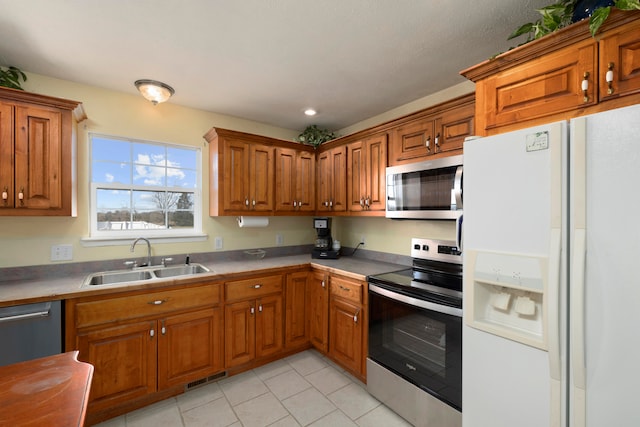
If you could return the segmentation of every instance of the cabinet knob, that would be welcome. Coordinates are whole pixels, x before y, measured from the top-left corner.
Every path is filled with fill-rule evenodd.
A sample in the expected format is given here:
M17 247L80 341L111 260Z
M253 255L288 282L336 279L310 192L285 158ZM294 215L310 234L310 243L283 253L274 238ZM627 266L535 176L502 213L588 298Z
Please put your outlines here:
M150 337L154 337L155 335L155 331L154 329L150 329Z
M297 208L297 203L294 199L293 204L294 209L296 206Z
M18 194L18 198L20 201L20 205L23 205L24 203L24 190L22 186Z
M331 198L329 201L329 207L333 207L333 202Z
M360 309L358 309L354 315L353 318L354 323L358 323L358 316L360 312Z
M5 187L3 190L2 194L2 198L5 203L6 204L8 200L8 187Z
M326 286L324 279L321 283L322 288L325 288Z
M440 138L440 134L438 133L435 138L434 142L435 148L435 152L439 152L438 151L440 148L439 140Z
M262 287L262 284L256 284L252 285L249 285L250 288L259 289Z
M253 198L252 203L252 204L255 209L256 204L256 200L254 199Z
M613 82L614 78L613 67L614 69L614 64L615 63L611 62L608 65L608 71L606 72L605 79L608 86L607 93L610 95L614 93Z
M428 136L425 142L425 145L427 149L427 152L430 152L431 150L430 146L431 142L431 136Z
M163 300L159 300L149 301L148 304L153 305L160 305L166 302L168 300L164 299Z
M261 312L263 311L263 306L260 304L258 308L258 311Z
M255 309L252 305L252 307L250 307L250 313L251 315L255 314Z
M364 208L364 198L360 198L359 202L361 207Z
M585 102L585 103L589 101L588 92L589 87L589 83L588 79L590 75L589 72L585 72L583 76L583 79L581 84L581 88L583 92L583 102Z
M245 198L245 206L249 207L247 206L249 206L249 199L247 198Z

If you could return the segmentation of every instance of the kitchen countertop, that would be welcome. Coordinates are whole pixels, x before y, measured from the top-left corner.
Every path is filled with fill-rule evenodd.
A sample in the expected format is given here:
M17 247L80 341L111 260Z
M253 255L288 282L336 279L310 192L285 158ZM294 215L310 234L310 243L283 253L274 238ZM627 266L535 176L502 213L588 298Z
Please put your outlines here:
M203 280L224 281L228 275L247 273L256 273L281 268L303 268L310 265L316 268L320 268L330 273L339 274L359 280L366 280L367 276L403 269L405 265L394 264L363 258L358 258L345 256L335 260L323 259L312 259L309 254L277 257L267 257L261 260L222 261L200 263L212 271L196 275L160 279L153 279L141 282L131 282L105 285L89 286L82 286L82 282L88 273L73 275L62 278L51 278L31 280L13 280L0 282L0 306L23 304L42 301L64 299L97 294L105 294L123 291L143 289L152 289L175 285L202 282Z

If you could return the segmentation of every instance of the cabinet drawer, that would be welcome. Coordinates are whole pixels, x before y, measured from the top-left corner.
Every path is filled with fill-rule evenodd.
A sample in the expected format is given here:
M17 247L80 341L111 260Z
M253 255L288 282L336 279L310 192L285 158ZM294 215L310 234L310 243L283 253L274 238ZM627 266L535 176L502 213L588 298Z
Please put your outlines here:
M80 328L129 319L153 315L154 316L173 311L204 306L213 306L220 302L220 291L221 287L218 283L196 287L136 294L93 301L80 302L75 305L75 328Z
M362 303L363 289L364 287L362 283L338 277L331 276L330 292L332 296L336 296L345 299L358 303Z
M259 277L248 279L229 282L225 283L226 301L231 301L256 298L265 295L275 293L281 293L283 289L283 279L282 275L275 275L273 276Z

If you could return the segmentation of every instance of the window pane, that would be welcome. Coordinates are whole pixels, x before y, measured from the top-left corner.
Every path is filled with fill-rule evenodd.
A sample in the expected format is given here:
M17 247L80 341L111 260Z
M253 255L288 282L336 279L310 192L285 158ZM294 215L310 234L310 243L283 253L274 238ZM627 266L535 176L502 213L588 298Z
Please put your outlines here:
M191 150L168 147L167 152L168 166L176 167L185 169L197 170L196 159L196 150Z
M135 210L133 216L134 220L133 225L133 229L163 229L167 228L165 224L165 215L162 211L156 210Z
M94 162L92 169L92 181L98 183L112 183L131 184L131 164L122 162L121 163L109 162Z
M193 188L197 188L197 175L196 171L187 170L181 169L167 168L167 185L171 187Z
M149 165L165 165L166 159L166 150L164 146L153 145L151 144L133 143L133 161L137 163Z
M97 137L92 137L92 160L95 161L101 160L122 161L130 162L131 156L131 150L130 143L127 141Z
M138 185L153 186L166 186L166 169L163 167L147 166L138 164L134 166L134 177L133 175L134 184Z

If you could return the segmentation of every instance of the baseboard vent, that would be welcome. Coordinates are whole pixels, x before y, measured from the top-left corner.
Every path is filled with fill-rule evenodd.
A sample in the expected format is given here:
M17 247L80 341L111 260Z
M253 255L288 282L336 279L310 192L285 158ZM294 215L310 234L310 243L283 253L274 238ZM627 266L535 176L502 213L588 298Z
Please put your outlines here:
M218 380L227 376L227 372L226 371L211 376L199 379L189 383L185 385L185 391L191 390L192 389L203 385L209 382Z

